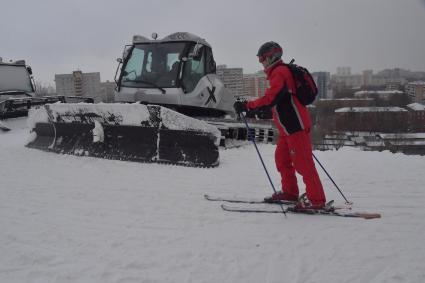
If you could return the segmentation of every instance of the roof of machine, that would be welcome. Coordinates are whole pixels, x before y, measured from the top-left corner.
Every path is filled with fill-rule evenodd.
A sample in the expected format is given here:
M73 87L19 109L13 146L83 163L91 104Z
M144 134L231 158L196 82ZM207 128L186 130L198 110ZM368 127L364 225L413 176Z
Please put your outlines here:
M185 32L176 32L164 37L165 38L159 39L150 39L144 36L138 35L134 35L133 38L133 44L144 43L150 43L167 42L190 41L203 44L204 45L211 47L209 43L204 39L198 36L191 33Z

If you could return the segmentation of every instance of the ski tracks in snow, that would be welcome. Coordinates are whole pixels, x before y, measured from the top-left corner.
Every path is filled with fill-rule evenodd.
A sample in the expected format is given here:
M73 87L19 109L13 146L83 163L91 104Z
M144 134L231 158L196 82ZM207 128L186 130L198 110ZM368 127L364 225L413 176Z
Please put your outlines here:
M315 153L350 200L354 201L356 210L375 211L383 214L382 219L372 221L304 215L281 215L230 214L221 210L218 203L203 200L204 194L261 198L272 192L253 148L246 146L221 152L221 166L213 169L188 168L155 164L142 164L54 154L24 148L26 132L20 129L0 135L0 216L0 282L203 282L207 283L218 282L354 282L423 282L425 277L422 264L425 260L425 249L421 244L425 228L423 207L425 203L423 157L361 151L350 149ZM279 188L279 178L274 168L274 147L270 145L259 145L274 182ZM326 176L320 172L328 198L343 202Z

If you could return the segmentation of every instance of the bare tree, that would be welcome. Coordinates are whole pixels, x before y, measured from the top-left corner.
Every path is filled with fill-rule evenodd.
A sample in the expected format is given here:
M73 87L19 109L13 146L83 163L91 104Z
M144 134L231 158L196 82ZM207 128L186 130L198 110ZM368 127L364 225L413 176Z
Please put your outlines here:
M55 91L55 90L52 86L37 80L35 81L36 95L36 96L40 96L39 97L48 95L52 95Z

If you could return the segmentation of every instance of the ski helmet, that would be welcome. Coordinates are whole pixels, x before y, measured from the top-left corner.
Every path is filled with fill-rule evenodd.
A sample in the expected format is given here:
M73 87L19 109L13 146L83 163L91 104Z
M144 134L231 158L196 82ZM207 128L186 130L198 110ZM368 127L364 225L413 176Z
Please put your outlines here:
M258 58L259 56L259 61L262 63L264 61L268 58L269 58L269 63L272 63L280 59L282 55L283 51L281 46L277 43L272 41L265 43L261 45L257 53Z

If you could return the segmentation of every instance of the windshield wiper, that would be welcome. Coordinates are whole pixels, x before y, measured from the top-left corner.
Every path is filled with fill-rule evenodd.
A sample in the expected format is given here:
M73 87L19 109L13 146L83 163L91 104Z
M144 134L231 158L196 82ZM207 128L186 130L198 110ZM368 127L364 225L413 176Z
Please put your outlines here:
M137 82L147 84L155 87L160 90L161 90L161 91L164 95L166 92L167 91L163 88L152 82L141 80L134 80L131 82Z

